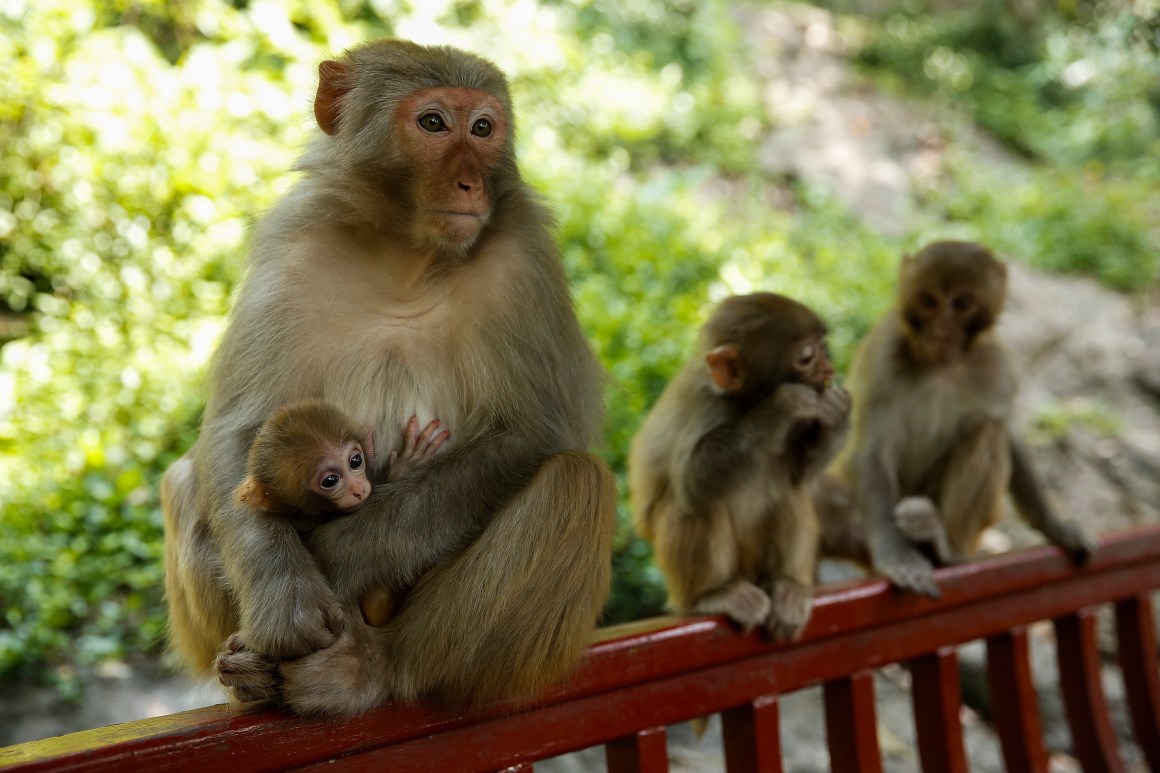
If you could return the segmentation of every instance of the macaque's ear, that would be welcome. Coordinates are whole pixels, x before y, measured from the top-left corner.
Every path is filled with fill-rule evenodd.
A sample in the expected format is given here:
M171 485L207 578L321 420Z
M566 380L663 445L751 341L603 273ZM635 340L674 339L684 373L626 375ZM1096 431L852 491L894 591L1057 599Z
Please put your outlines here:
M348 65L327 59L319 64L319 82L314 105L315 117L320 128L328 135L333 135L337 130L338 119L340 114L342 97L351 89L348 79L350 69Z
M264 486L254 479L249 477L238 487L237 498L239 502L247 506L255 508L267 513L277 510L276 503Z
M362 442L364 453L368 460L372 462L377 461L376 456L375 445L374 428L372 424L368 422L364 425L362 434L363 438Z
M744 377L740 355L735 347L731 345L722 345L711 350L704 356L709 366L712 381L717 391L724 393L730 393L738 391L744 385Z

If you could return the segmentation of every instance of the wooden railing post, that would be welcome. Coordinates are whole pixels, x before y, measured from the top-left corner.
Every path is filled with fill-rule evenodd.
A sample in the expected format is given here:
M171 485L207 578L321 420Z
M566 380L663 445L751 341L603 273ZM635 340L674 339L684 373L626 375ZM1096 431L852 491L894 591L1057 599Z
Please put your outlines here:
M668 769L667 734L664 727L648 729L628 736L613 740L605 745L608 773L666 773Z
M389 704L355 717L296 717L275 707L212 707L0 749L0 771L7 773L123 773L128 770L171 773L190 770L305 771L324 773L371 770L529 773L534 762L605 744L610 773L661 773L669 768L665 727L720 711L729 773L781 772L779 697L820 683L824 685L826 730L832 769L841 773L881 773L883 766L878 743L873 670L901 662L911 667L919 753L924 769L956 772L965 768L954 646L986 636L994 717L1009 772L1046 773L1048 767L1030 664L1027 626L1054 619L1058 638L1063 690L1078 755L1087 771L1121 770L1102 690L1092 608L1115 603L1122 667L1137 738L1152 767L1160 772L1160 685L1150 598L1160 587L1160 524L1104 536L1094 558L1080 568L1055 546L1043 546L937 570L943 600L936 604L895 591L886 580L871 578L817 589L810 624L798 640L773 643L715 617L664 618L600 631L568 682L528 704L497 704L467 711Z
M909 663L912 680L912 695L921 764L924 773L967 773L968 769L963 743L960 715L961 697L957 656L954 647L943 647L936 652L913 659Z
M1149 594L1141 594L1116 603L1116 617L1119 657L1136 739L1152 771L1160 771L1160 678L1157 667L1157 650L1152 607Z
M782 773L778 698L774 696L763 696L746 705L729 709L721 713L726 769L729 773Z
M1045 773L1049 765L1044 745L1036 693L1030 665L1028 633L1023 625L987 639L987 669L992 709L1008 773Z
M1056 618L1053 622L1056 634L1060 682L1076 754L1086 773L1115 772L1122 771L1123 767L1116 748L1116 741L1100 679L1100 665L1096 637L1096 621L1094 611L1089 608Z
M831 770L835 773L881 773L882 768L877 736L877 725L874 695L874 676L872 671L860 671L848 677L824 683L824 696L828 747L831 759Z

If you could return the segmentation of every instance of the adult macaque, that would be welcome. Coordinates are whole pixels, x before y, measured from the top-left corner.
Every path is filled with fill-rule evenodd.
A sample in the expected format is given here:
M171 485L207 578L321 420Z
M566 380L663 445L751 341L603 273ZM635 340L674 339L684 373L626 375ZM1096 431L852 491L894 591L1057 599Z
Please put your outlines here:
M936 598L939 594L931 564L962 561L974 551L982 531L1000 517L1004 493L1008 489L1020 514L1033 526L1081 561L1094 550L1094 542L1076 525L1060 520L1048 505L1027 454L1011 427L1016 375L993 328L1005 302L1006 269L984 246L965 242L935 242L901 263L896 306L873 328L856 353L848 383L853 399L851 440L835 465L835 472L851 486L853 518L862 518L872 567L898 586ZM926 555L917 543L929 543Z
M262 221L254 237L249 271L217 355L200 439L167 473L163 485L167 535L167 582L173 648L194 672L216 672L239 700L271 696L304 713L354 713L390 699L460 705L531 696L560 680L588 643L608 588L616 486L605 464L584 450L595 440L602 418L600 369L576 321L547 211L519 175L513 148L514 128L506 80L493 64L459 50L380 40L321 64L314 114L321 129L298 164L304 177ZM439 457L373 489L358 511L319 525L303 540L286 520L256 518L233 498L257 427L275 407L306 398L321 398L368 422L378 442L393 448L408 417L439 418L454 435ZM378 587L411 587L398 613L381 629L364 624L358 599Z
M720 304L702 330L698 351L666 388L633 441L629 458L629 478L635 529L654 545L657 564L667 579L671 606L683 613L724 614L748 630L760 626L775 639L793 638L800 633L811 613L819 529L807 487L838 451L846 432L850 397L832 382L834 372L826 353L824 324L810 309L795 301L769 292L728 298Z
M302 534L339 515L352 513L364 504L373 486L367 469L373 463L373 439L333 404L317 400L307 400L284 406L265 420L258 431L249 452L247 474L235 493L239 504L262 516L286 519ZM431 421L421 433L414 416L408 423L402 453L392 450L387 461L387 480L396 479L434 456L451 434L440 430L438 421ZM385 625L393 611L402 588L373 588L360 599L363 619L372 625Z

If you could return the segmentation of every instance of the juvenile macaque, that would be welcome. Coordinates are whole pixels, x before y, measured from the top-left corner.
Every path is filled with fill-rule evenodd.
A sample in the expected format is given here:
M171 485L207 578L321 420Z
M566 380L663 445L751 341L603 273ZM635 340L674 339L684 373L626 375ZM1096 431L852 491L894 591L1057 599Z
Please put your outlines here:
M962 561L973 553L983 530L999 518L1005 492L1009 490L1019 513L1032 525L1079 560L1087 559L1095 544L1078 526L1059 519L1049 507L1027 453L1011 428L1016 374L993 329L1005 303L1006 269L985 247L968 242L935 242L901 263L896 306L872 330L855 354L848 385L853 398L852 435L834 470L849 486L856 531L863 530L873 568L901 587L934 597L939 595L931 564Z
M720 304L702 330L697 352L666 388L633 441L629 458L629 477L635 530L654 545L656 560L667 581L671 606L683 613L724 614L748 630L759 626L777 640L798 636L811 612L819 529L807 487L838 451L846 433L850 399L844 390L832 384L834 374L825 345L825 326L811 310L794 300L769 292L728 298Z
M358 713L388 700L462 705L531 697L561 680L587 645L608 591L616 484L605 464L585 450L595 441L602 421L602 374L574 314L548 211L520 176L514 152L514 124L506 79L492 63L463 51L384 39L320 64L314 114L320 128L298 165L303 178L261 221L253 237L249 268L214 363L200 438L165 475L166 579L173 650L194 672L216 674L239 701L269 697L303 713ZM303 537L283 518L257 518L234 497L254 435L265 417L280 405L319 396L368 424L381 447L399 447L400 429L413 414L424 427L436 415L453 434L441 454L396 479L375 485L358 511L323 522ZM404 603L384 627L367 626L358 603L369 589L408 587Z
M247 475L237 489L237 500L262 515L285 518L302 534L339 515L352 513L363 505L373 487L368 470L373 460L373 444L366 427L360 427L334 405L319 400L308 400L281 407L265 420L258 431L249 453ZM407 426L402 453L392 450L387 462L387 480L396 479L433 456L450 436L448 431L439 432L439 421L433 421L420 433L416 419L412 417ZM383 625L390 617L401 589L376 588L366 592L360 602L363 618L371 625Z

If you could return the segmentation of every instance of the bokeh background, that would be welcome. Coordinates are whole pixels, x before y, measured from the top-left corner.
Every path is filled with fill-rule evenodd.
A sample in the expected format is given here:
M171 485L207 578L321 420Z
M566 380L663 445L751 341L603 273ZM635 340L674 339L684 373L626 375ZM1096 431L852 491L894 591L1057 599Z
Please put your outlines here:
M292 183L294 159L313 128L310 109L319 61L365 39L388 35L465 47L496 61L511 76L524 176L551 202L579 316L610 374L606 439L600 451L623 480L626 446L642 417L684 357L712 301L732 292L769 289L799 297L828 319L839 369L870 322L888 306L898 257L933 238L977 238L1008 259L1051 272L1088 275L1138 308L1156 308L1160 256L1160 3L1155 0L962 0L829 0L812 5L714 0L119 0L0 0L0 421L0 685L46 683L64 698L81 696L87 675L112 663L160 656L165 633L159 476L196 438L208 361L224 326L254 220ZM623 503L607 623L659 613L665 594L646 545L631 536ZM1078 422L1107 435L1118 431L1114 407L1051 404L1033 418L1048 436Z

